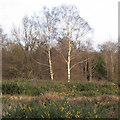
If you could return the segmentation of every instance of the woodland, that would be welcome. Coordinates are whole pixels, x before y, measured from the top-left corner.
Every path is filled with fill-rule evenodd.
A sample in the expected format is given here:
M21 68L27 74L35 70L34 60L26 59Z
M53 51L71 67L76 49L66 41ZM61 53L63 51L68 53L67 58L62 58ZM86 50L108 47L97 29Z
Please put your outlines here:
M0 38L2 45L2 75L3 79L12 79L20 77L20 78L33 79L38 79L47 80L49 79L57 81L66 81L70 82L70 80L77 81L107 80L108 81L117 80L118 68L118 47L117 43L112 40L99 45L98 46L97 51L93 46L92 40L85 36L89 33L93 31L92 26L90 26L88 22L84 19L80 17L79 12L75 6L68 6L62 5L64 6L56 7L52 8L51 10L45 7L43 9L39 14L35 14L29 17L27 15L23 17L22 22L20 27L13 25L12 29L10 34L5 33L1 26L0 29Z

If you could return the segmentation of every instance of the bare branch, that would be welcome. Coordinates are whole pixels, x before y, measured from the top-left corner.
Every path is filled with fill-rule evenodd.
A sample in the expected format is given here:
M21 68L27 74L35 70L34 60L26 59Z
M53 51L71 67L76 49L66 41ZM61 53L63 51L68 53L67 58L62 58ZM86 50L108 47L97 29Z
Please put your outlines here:
M72 55L71 56L71 60L75 59L77 57L81 54L83 53L81 51L79 54L78 52L76 56Z
M86 59L75 64L71 66L70 70L73 68L77 65L82 63L90 59L91 57L87 58Z
M47 56L48 54L48 50L41 45L37 45L45 50L41 51L46 54ZM46 49L47 51L47 52L45 51Z
M61 55L66 63L67 63L67 61L63 54L55 47L54 47Z
M41 63L37 61L31 57L37 64L49 67L49 65Z

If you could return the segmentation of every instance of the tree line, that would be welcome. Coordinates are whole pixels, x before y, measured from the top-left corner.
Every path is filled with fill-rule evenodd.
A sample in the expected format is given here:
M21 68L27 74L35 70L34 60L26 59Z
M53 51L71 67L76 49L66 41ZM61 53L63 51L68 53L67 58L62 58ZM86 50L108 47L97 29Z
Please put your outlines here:
M38 79L49 80L49 79L57 81L66 80L69 82L72 80L79 81L85 80L89 81L96 80L107 80L111 81L113 80L117 80L118 68L118 50L117 43L109 41L102 44L98 46L99 51L97 51L93 48L92 43L89 39L84 40L88 33L89 33L93 30L85 19L81 18L79 12L75 6L63 5L59 7L54 7L51 9L44 7L42 11L38 14L34 14L34 15L30 17L26 16L23 17L21 26L19 27L13 26L11 30L11 34L9 35L4 33L2 27L0 27L0 38L2 45L2 75L3 79L13 79L17 77L23 77L29 79Z

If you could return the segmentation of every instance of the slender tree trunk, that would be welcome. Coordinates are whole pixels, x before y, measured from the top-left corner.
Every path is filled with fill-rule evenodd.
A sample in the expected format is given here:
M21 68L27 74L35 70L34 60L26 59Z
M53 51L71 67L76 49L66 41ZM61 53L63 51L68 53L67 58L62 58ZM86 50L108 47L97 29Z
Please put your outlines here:
M105 52L103 57L105 58L106 69L107 75L106 76L108 81L109 77L109 73L108 68L109 68L108 61L107 53Z
M106 64L107 68L106 66L107 74L107 81L109 78L108 67L108 63L106 59Z
M89 61L89 80L92 81L92 67L90 62L92 61Z
M87 60L85 63L85 76L84 76L87 81Z
M68 69L68 82L70 82L71 75L70 72L70 63L71 59L70 61L71 49L70 41L69 39L69 43L68 54L68 63L67 61Z
M112 81L114 79L113 76L114 69L113 62L113 56L111 52L111 75Z
M90 65L89 70L90 79L88 80L92 81L92 70Z
M53 74L52 63L50 53L50 49L49 52L49 60L50 72L51 80L53 80Z
M50 71L50 75L52 81L54 79L53 75L52 62L51 57L50 44L50 30L49 32L49 37L48 50L49 63Z

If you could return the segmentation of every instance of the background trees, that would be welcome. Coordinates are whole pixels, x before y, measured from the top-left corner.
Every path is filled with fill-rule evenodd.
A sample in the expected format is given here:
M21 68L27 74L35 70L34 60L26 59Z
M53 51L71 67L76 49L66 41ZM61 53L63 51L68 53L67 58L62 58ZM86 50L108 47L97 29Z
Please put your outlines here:
M99 45L100 51L105 62L106 63L107 77L108 80L117 80L118 78L117 79L118 71L118 47L117 43L110 41L108 42L106 42L101 45Z
M25 16L22 20L22 25L18 29L15 25L11 31L12 34L8 36L2 33L4 32L0 28L0 37L2 44L2 56L3 66L2 73L3 79L13 79L16 77L24 77L30 79L49 79L58 81L62 80L66 80L69 82L73 80L77 81L78 80L90 80L88 81L97 80L101 80L105 79L110 80L117 80L118 68L117 70L118 62L117 56L118 52L117 47L117 43L112 42L108 42L101 45L99 45L99 52L95 50L92 46L92 41L91 43L89 39L85 41L85 36L87 36L87 33L91 31L89 24L82 18L81 18L77 9L75 6L69 6L63 5L59 7L55 7L50 10L45 7L40 14L31 16L32 17ZM82 42L82 40L86 42Z

